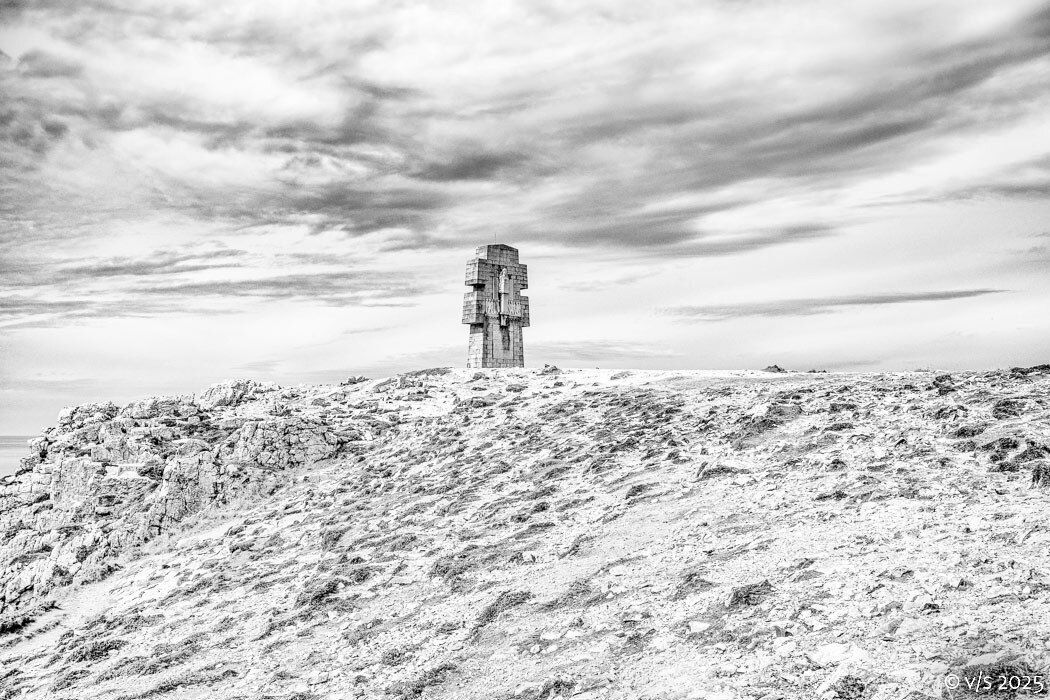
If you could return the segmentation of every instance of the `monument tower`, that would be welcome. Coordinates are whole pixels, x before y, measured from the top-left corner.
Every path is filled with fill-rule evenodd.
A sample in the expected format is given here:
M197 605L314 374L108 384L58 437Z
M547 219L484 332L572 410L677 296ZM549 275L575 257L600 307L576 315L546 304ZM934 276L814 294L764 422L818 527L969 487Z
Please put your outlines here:
M476 250L474 259L467 263L465 284L473 288L464 297L462 322L470 325L467 368L524 367L522 328L529 326L529 300L519 293L528 286L527 266L519 263L518 250L507 244L480 245Z

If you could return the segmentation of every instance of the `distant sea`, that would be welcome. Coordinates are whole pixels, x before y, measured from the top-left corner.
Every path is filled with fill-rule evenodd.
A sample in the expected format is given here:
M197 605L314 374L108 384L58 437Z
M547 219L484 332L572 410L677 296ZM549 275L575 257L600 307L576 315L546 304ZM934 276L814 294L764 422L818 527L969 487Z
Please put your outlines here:
M35 436L22 436L0 435L0 476L3 476L14 473L17 469L21 459L29 456L30 452L27 442Z

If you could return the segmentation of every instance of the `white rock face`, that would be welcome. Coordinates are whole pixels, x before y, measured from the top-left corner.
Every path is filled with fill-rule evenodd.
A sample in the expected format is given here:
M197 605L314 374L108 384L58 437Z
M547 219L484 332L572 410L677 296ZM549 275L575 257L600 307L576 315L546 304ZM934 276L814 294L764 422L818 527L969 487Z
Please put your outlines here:
M361 438L355 422L346 417L322 421L318 409L294 404L277 417L265 399L281 394L277 387L248 380L215 385L195 397L153 397L119 407L111 403L89 404L62 410L57 426L31 442L31 454L18 474L0 480L0 627L12 625L48 603L55 588L96 580L109 572L118 556L129 547L149 540L191 514L246 490L273 488L273 473L296 468L333 456Z
M205 410L209 410L221 407L235 406L260 394L274 391L276 387L271 384L263 384L250 380L241 380L213 385L196 396L194 403L188 405Z

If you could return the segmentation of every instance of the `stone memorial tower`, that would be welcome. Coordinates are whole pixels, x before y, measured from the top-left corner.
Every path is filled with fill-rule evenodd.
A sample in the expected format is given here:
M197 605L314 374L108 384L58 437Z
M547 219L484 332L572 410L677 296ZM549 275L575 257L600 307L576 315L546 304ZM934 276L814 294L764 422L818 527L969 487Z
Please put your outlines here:
M475 258L467 263L465 284L473 288L464 297L462 322L470 325L467 368L524 367L522 328L530 325L529 300L519 293L528 286L527 266L519 263L518 250L508 245L481 245L476 249Z

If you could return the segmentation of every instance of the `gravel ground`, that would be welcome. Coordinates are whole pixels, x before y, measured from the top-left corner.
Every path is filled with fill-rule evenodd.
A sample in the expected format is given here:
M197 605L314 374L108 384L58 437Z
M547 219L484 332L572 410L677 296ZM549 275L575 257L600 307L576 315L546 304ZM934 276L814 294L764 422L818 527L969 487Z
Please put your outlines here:
M560 370L438 371L354 384L351 388L305 387L287 411L332 411L363 406L392 425L362 450L287 469L274 492L213 505L120 558L118 570L100 583L69 589L56 608L0 640L0 698L671 698L740 699L1026 697L1022 691L968 691L967 682L998 675L1037 691L1050 660L1050 519L1043 477L1050 448L1050 370L1044 368L954 375Z

